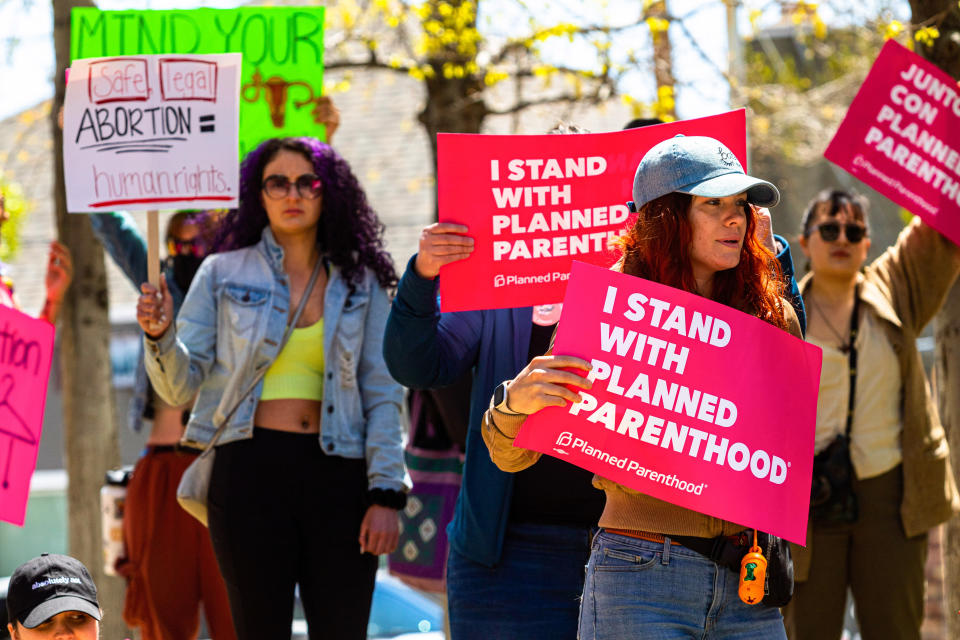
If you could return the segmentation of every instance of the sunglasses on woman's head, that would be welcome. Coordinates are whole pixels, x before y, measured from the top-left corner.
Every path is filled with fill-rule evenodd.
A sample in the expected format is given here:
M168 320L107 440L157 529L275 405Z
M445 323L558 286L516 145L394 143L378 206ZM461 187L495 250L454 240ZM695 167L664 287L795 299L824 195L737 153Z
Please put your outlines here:
M842 226L846 237L849 242L855 244L860 242L866 235L866 226L855 223L848 223L842 224L831 221L818 224L812 228L809 232L818 231L822 239L826 242L835 242L839 237Z
M270 175L262 182L262 189L270 199L281 199L287 197L290 192L291 187L295 187L299 197L310 200L318 198L322 194L323 188L319 177L313 174L303 174L291 182L286 176L278 175Z

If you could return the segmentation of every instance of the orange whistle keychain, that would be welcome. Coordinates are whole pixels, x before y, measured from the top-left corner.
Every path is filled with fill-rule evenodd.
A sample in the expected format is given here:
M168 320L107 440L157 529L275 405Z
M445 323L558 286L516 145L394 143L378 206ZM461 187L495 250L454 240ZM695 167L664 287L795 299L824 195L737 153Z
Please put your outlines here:
M747 604L753 605L759 603L764 597L767 562L758 544L756 528L754 531L754 538L753 545L743 558L741 564L740 579L738 592L741 600Z

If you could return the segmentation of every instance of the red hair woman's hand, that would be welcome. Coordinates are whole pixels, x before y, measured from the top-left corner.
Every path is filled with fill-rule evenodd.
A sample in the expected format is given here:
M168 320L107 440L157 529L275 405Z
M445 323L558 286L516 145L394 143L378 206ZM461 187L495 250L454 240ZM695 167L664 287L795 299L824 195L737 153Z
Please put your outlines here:
M547 355L534 358L507 386L507 408L513 412L529 415L549 406L566 406L567 402L580 402L581 398L578 392L568 386L591 389L592 381L583 376L564 370L569 368L578 369L588 372L592 369L591 363L573 356L561 356Z

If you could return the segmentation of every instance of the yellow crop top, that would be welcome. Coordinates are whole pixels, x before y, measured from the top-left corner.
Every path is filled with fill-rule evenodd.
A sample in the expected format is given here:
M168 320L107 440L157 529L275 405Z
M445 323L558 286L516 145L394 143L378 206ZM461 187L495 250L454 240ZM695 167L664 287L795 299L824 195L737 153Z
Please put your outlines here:
M311 326L300 328L294 328L285 346L264 376L260 400L284 399L304 399L322 401L323 397L324 356L323 347L323 317Z

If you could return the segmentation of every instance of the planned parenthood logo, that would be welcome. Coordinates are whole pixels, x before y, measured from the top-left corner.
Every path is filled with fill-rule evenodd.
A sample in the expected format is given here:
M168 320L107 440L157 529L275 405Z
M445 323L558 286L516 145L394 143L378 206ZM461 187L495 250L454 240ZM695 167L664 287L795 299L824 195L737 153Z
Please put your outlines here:
M571 445L573 441L573 436L571 432L562 432L558 437L556 443L558 446L553 448L554 451L563 455L569 455L569 453L561 447L566 447Z

